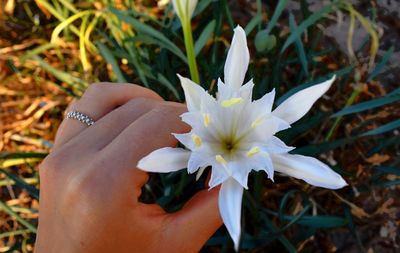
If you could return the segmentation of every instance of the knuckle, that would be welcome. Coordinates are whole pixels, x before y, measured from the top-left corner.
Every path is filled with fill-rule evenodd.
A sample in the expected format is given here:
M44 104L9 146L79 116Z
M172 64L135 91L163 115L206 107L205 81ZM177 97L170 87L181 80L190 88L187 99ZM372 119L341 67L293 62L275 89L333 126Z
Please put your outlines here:
M130 111L136 110L143 111L148 111L154 108L160 102L158 101L142 97L138 97L140 98L135 98L130 100L126 103L125 108Z
M104 91L104 89L107 85L104 83L92 83L87 89L83 95L83 97L90 96L98 95L103 93Z

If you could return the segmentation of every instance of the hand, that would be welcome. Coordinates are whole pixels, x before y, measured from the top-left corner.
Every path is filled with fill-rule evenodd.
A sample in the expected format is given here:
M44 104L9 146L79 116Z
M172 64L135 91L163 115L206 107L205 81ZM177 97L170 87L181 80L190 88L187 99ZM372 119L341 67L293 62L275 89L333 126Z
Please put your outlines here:
M138 161L153 150L163 147L176 145L176 141L170 133L188 132L188 126L181 122L179 115L185 111L185 107L179 103L165 102L155 93L139 86L126 84L95 84L90 87L80 100L70 106L69 111L76 110L94 118L97 122L89 127L77 120L67 119L63 121L58 131L53 150L40 166L40 176L41 180L39 225L35 253L83 252L87 253L116 252L120 253L127 252L198 252L209 238L222 224L218 209L218 189L204 190L198 193L177 213L167 213L158 206L140 203L138 199L141 194L141 189L148 179L148 174L135 168Z

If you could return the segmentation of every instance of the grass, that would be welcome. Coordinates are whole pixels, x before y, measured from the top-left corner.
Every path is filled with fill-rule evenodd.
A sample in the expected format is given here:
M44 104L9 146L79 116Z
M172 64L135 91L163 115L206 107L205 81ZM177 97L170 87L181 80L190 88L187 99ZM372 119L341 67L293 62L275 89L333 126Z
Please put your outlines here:
M279 136L287 143L299 147L295 152L320 158L345 177L350 186L335 192L310 186L296 179L276 177L275 183L270 182L263 173L253 173L250 178L251 187L244 196L244 228L241 246L242 252L331 252L333 246L344 252L352 247L358 252L377 250L382 242L394 250L398 234L393 238L379 236L380 231L388 228L388 223L399 224L395 213L399 205L395 197L399 189L399 162L398 112L399 90L392 84L378 81L394 51L393 47L381 57L377 57L380 42L373 13L378 11L373 4L363 11L345 1L335 1L312 12L306 0L300 0L300 10L290 14L286 1L266 4L259 0L244 7L234 1L201 0L196 8L192 22L194 46L202 86L214 94L216 79L222 76L224 63L233 27L238 23L245 27L252 58L247 78L253 78L256 85L254 97L258 98L274 87L278 91L277 105L291 94L336 74L338 78L335 85L307 116ZM181 25L169 6L123 1L119 3L39 0L35 1L21 1L12 12L0 16L4 24L0 39L0 151L0 178L1 196L0 251L32 252L37 221L39 183L37 165L51 148L55 133L68 103L81 95L91 82L112 81L137 83L155 90L166 99L183 102L183 94L175 73L190 77ZM199 182L182 172L165 175L154 175L146 186L142 198L143 202L157 202L169 211L178 210L204 183L203 177ZM342 52L322 31L328 26L337 23L337 12L351 19L347 39L349 55ZM222 227L207 243L203 252L229 252L233 249L226 230ZM367 35L361 48L352 48L355 24L362 26ZM364 231L373 231L373 237ZM345 241L335 238L346 237Z

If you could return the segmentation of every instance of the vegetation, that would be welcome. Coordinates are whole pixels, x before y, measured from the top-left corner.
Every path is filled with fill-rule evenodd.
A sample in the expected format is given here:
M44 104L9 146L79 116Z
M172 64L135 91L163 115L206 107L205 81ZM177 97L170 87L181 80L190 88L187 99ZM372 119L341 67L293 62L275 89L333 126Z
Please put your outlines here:
M217 78L223 76L223 66L234 27L238 24L245 28L251 53L251 60L247 79L253 78L256 85L254 98L258 98L273 88L277 90L278 104L293 93L336 74L338 79L325 97L303 119L278 135L288 144L299 147L293 152L317 157L324 161L345 178L350 185L338 192L312 187L301 181L277 176L272 183L264 173L252 173L250 179L251 189L244 194L244 211L241 251L246 252L382 252L382 247L395 251L398 247L399 203L397 198L400 184L399 153L399 112L400 90L395 83L380 81L379 77L387 70L387 64L394 51L392 46L379 57L380 39L378 22L379 12L374 2L361 11L347 1L335 0L312 11L307 0L296 1L300 8L288 8L289 1L222 1L200 0L196 8L191 23L195 53L201 85L214 94ZM189 77L190 73L181 24L168 1L143 1L17 0L0 3L0 54L0 210L0 252L32 252L36 233L39 189L38 165L51 148L55 133L68 103L82 95L90 83L104 81L136 83L154 90L166 99L183 102L183 95L176 73ZM196 182L195 176L182 171L165 175L153 175L144 189L142 201L161 204L168 212L178 210L193 193L204 187L205 177ZM323 31L330 25L340 22L341 15L349 19L349 25L341 28L347 30L347 52L343 52ZM232 248L231 240L225 228L221 228L207 243L203 252L230 252ZM366 33L358 48L354 48L353 35L359 25Z

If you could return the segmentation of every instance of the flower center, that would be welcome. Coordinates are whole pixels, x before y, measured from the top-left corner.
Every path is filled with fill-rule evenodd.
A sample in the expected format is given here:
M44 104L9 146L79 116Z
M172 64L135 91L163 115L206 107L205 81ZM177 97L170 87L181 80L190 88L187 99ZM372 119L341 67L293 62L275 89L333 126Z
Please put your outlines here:
M228 155L231 155L235 153L238 148L238 142L235 138L231 137L227 137L222 139L221 140L221 147L224 153Z

